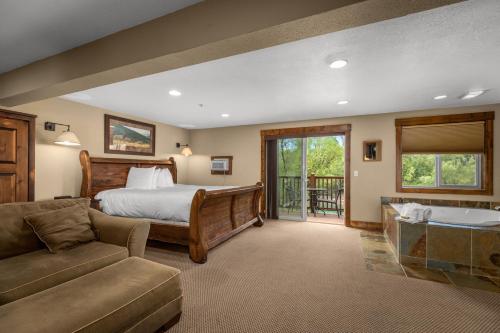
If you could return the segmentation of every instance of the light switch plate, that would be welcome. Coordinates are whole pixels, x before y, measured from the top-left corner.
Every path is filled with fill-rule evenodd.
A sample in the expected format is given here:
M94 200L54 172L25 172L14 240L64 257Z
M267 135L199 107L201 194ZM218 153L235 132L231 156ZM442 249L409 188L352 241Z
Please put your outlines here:
M359 175L359 174L357 170L354 170L354 174L353 172L355 178L356 177Z

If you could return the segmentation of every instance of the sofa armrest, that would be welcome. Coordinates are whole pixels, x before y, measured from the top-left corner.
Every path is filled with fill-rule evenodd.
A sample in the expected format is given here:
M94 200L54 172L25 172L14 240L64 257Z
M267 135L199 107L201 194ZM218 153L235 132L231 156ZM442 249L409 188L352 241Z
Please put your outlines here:
M132 218L120 217L107 215L90 207L89 212L89 216L95 228L98 232L99 238L100 241L117 245L127 247L129 251L129 256L143 257L150 227L150 223L146 221Z

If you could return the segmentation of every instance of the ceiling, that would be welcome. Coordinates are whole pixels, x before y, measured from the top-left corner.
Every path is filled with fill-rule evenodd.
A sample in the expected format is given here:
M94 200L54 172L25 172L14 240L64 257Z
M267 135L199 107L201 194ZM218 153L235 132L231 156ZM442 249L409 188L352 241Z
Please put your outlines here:
M112 84L65 96L67 99L99 107L187 128L206 128L371 114L433 108L500 103L500 0L474 0L356 28L333 33L231 57ZM464 100L459 99L467 90L488 89L487 93L474 99ZM337 70L330 69L328 65L331 59L348 59L348 66ZM172 89L180 90L182 97L172 97L167 93ZM448 94L446 99L434 100L433 96ZM339 100L348 100L350 104L338 105ZM220 114L230 114L226 119Z
M201 1L200 0L60 0L0 0L0 73L8 71L100 38L113 33L142 23L178 10Z

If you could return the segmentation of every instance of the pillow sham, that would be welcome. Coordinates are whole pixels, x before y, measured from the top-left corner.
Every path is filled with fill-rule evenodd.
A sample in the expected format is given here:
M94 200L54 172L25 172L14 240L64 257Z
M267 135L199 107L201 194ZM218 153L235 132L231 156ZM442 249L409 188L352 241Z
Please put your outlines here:
M169 170L169 169L166 168L162 169L158 168L155 171L154 179L153 181L155 188L160 188L173 187L174 183L173 178Z
M96 239L88 213L88 209L79 205L74 205L69 207L29 215L24 217L25 222L32 227L37 236L47 247L51 253L56 253L61 250L74 247L80 244L92 241Z
M155 171L155 167L149 168L141 168L131 167L129 171L127 179L126 188L143 189L150 189L154 188L153 180Z

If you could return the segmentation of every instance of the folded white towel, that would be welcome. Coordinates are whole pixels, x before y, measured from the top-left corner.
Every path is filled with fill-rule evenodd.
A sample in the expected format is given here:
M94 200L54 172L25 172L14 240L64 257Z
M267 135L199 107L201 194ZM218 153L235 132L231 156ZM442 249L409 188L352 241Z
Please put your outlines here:
M431 208L422 205L417 203L408 203L404 204L401 210L400 215L401 220L408 221L406 222L416 223L428 221L432 217L432 212Z

